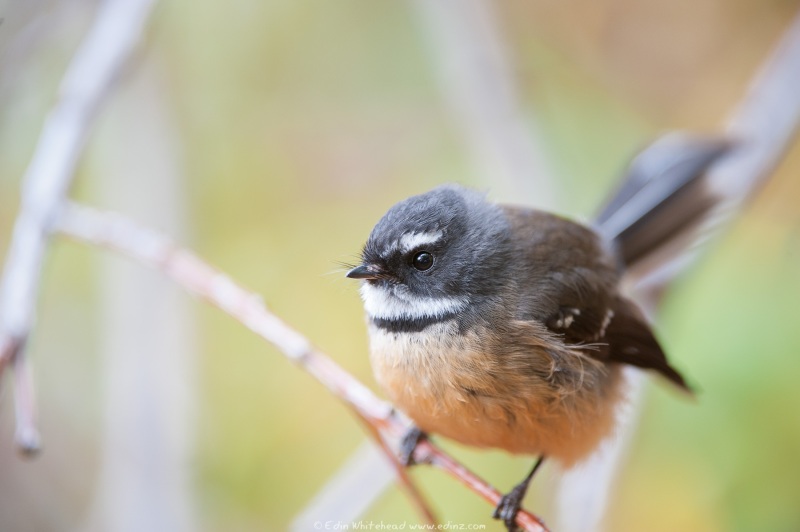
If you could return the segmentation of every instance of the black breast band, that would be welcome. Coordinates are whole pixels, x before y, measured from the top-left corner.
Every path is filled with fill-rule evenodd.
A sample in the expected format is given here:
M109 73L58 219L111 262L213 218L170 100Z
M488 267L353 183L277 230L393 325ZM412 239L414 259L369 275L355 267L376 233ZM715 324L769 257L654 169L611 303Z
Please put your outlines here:
M459 313L453 312L435 316L429 316L414 318L370 318L371 323L378 328L388 332L397 333L408 333L419 332L432 325L454 319Z

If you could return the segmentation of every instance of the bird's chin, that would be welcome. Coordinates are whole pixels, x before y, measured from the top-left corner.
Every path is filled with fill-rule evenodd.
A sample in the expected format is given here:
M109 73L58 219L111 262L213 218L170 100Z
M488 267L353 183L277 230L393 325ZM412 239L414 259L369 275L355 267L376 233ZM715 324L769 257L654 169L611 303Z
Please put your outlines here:
M463 310L468 306L468 299L464 296L424 296L411 293L405 285L388 285L384 283L379 284L366 282L362 284L360 292L367 313L370 318L388 320L403 320L436 317L454 314Z

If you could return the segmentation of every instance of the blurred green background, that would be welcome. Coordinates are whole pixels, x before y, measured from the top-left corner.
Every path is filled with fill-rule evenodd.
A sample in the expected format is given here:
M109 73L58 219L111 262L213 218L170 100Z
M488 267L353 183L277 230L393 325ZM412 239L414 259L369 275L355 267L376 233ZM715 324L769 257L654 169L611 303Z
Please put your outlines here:
M395 201L451 180L488 189L493 197L537 204L507 190L493 192L492 176L478 170L438 80L435 44L414 2L243 0L222 3L164 0L158 5L143 46L101 114L80 166L73 196L89 203L126 211L144 223L177 233L175 238L261 295L273 310L373 389L362 311L355 284L343 278L340 262L354 261L373 224ZM659 381L650 386L642 421L613 496L607 520L608 530L800 530L800 337L797 326L800 295L800 149L795 146L773 178L725 234L710 245L699 262L673 285L656 325L672 359L702 390L695 402L681 399ZM717 131L800 5L788 0L592 0L530 0L493 3L519 92L523 115L535 127L553 173L560 212L588 219L634 152L666 128ZM196 350L184 379L191 380L189 490L198 530L283 530L365 437L361 427L322 387L239 324L199 302L178 294ZM46 265L37 330L30 346L38 387L44 454L32 463L19 459L12 448L13 408L8 378L0 391L0 530L68 530L84 528L96 512L107 392L104 380L104 272L107 252L58 240ZM92 19L97 2L11 1L0 1L0 235L0 257L5 255L18 205L20 183L63 72ZM443 521L486 523L489 530L500 530L487 504L437 471L413 471ZM445 447L502 490L518 481L531 460L493 452L477 452L447 443ZM392 488L368 512L367 519L416 522L417 516L399 489ZM159 183L147 169L152 157L167 158L173 181ZM122 179L112 177L143 166L143 173ZM546 511L534 493L528 507ZM170 189L171 203L162 200L161 187ZM144 199L125 203L137 189ZM136 353L136 337L126 343Z

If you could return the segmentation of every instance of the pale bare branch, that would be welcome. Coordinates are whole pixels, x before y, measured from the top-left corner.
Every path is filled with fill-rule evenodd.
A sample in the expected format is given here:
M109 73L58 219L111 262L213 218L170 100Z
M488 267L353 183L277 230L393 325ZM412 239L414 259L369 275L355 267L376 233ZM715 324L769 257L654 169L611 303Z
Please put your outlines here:
M386 453L372 442L367 440L355 450L336 474L327 480L325 484L305 507L293 520L290 528L296 532L306 532L313 529L316 523L332 520L330 516L335 515L338 521L348 523L357 519L367 511L373 502L371 499L352 495L356 493L382 493L395 482L395 470L392 464L388 462Z
M794 140L800 126L800 99L796 96L800 84L800 13L798 13L751 83L744 98L730 114L726 126L726 134L736 143L736 147L712 165L707 174L707 181L720 200L718 206L692 241L682 242L683 246L666 248L645 261L637 274L640 291L657 294L678 274L695 261L698 249L711 236L720 232L736 213L738 208L752 197L781 161Z
M38 448L39 437L36 429L32 380L25 361L18 361L24 354L23 348L33 326L43 258L51 225L69 189L87 134L97 110L139 41L154 0L107 0L102 6L89 33L76 53L61 83L57 103L49 113L24 179L20 211L16 220L0 289L0 371L14 358L13 368L22 368L22 372L15 371L15 399L17 406L18 436L25 438L17 441L23 452L35 452Z
M509 54L496 14L494 2L486 0L417 0L416 7L428 30L428 40L437 63L437 71L445 100L451 107L484 182L489 182L504 195L515 198L523 198L541 208L553 208L555 203L554 179L536 134L535 123L524 118L531 114L523 111Z

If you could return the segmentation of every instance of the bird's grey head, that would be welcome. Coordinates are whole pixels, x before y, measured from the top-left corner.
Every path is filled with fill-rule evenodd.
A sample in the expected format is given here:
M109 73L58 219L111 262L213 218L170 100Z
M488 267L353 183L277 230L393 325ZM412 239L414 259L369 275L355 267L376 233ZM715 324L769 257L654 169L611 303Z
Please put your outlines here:
M349 272L347 277L365 279L361 291L367 313L373 322L421 328L431 323L451 318L482 299L495 295L504 278L503 272L508 259L508 226L501 209L485 200L483 194L453 185L447 185L405 200L393 206L377 224L371 233L362 253L362 264Z

